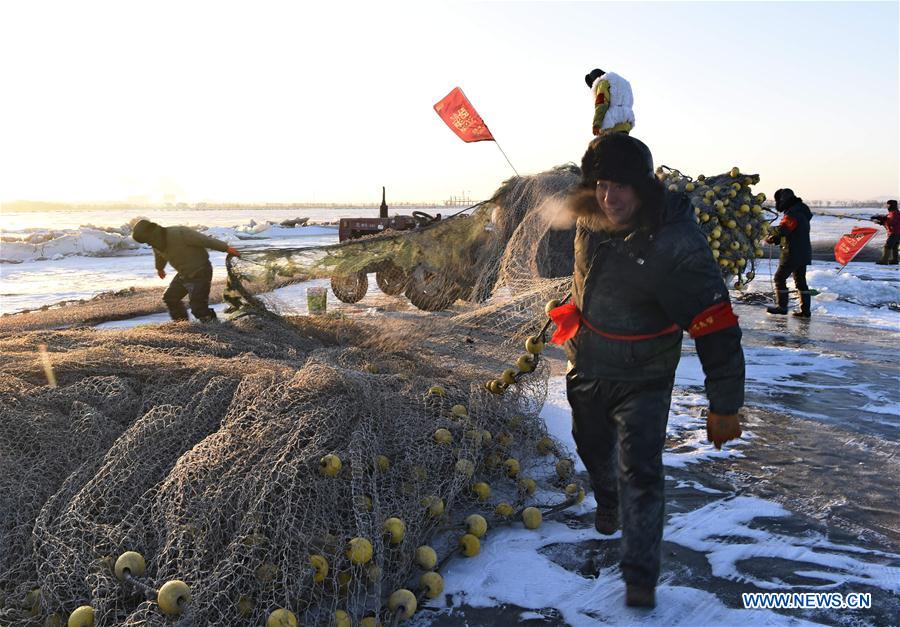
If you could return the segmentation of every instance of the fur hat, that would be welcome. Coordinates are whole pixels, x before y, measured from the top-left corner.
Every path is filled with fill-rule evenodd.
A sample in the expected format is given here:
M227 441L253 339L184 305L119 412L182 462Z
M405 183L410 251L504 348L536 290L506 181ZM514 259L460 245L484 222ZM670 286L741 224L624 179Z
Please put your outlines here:
M608 221L600 207L596 195L597 180L607 180L633 185L641 203L637 219L639 229L651 231L657 228L662 221L664 212L663 201L665 189L654 173L652 154L643 142L624 133L607 133L592 140L582 160L582 181L567 197L568 210L590 231L615 231L618 227Z
M594 81L605 73L602 69L595 68L585 76L585 82L589 88L593 86Z
M783 211L792 206L797 198L794 192L789 188L783 188L777 190L774 195L774 197L776 204L776 209L779 211Z
M898 209L898 204L897 200L889 200L888 199L887 204L888 211L897 211Z
M639 140L625 133L612 132L603 134L592 140L582 159L582 168L583 184L593 186L599 180L607 180L631 185L637 188L643 187L646 182L655 178L652 154L647 146Z

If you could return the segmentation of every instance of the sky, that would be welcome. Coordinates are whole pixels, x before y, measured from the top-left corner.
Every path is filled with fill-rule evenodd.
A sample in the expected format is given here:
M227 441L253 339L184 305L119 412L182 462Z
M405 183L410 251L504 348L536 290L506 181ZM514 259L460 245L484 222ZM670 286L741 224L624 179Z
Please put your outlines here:
M199 201L292 202L378 202L383 184L391 201L439 201L464 194L475 200L487 198L513 171L493 142L464 144L439 119L432 106L457 85L464 90L520 174L534 173L580 159L590 139L593 104L583 76L595 66L628 78L635 96L636 136L649 145L656 161L691 175L723 173L733 167L762 175L758 189L769 194L786 185L806 199L866 199L900 194L900 2L611 2L369 3L321 2L47 2L38 0L0 4L0 198L83 202L133 199Z

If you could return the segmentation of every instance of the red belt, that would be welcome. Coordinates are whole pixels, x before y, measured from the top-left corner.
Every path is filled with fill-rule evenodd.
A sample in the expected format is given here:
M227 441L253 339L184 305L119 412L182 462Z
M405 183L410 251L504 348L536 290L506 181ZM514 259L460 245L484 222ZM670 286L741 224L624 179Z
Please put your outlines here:
M551 343L562 344L576 335L582 323L593 332L605 338L623 341L636 341L649 339L667 335L680 330L679 326L674 323L657 332L647 334L625 335L607 333L596 328L587 321L573 303L568 303L550 310L549 315L558 328L550 340Z

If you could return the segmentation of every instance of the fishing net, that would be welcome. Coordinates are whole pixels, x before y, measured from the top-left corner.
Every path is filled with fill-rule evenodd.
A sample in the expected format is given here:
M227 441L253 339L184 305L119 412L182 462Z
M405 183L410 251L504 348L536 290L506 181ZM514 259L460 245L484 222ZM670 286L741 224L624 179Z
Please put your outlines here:
M4 320L0 346L0 625L62 624L71 613L78 621L88 605L97 625L230 625L293 624L287 610L303 624L396 623L412 609L408 598L390 601L396 590L409 589L419 600L440 594L440 582L431 574L448 558L477 553L483 515L490 528L503 524L535 524L538 511L548 515L583 498L565 451L538 418L556 354L541 350L547 300L564 298L571 281L573 225L565 210L565 194L579 182L579 169L569 165L542 174L508 180L491 200L447 219L322 248L245 251L240 259L230 259L226 297L238 311L232 323L213 325L179 323L111 331L83 328L53 329L59 318L40 329L42 311ZM728 242L723 273L749 279L744 260L762 229L758 212L739 206L755 177L722 176L709 181L738 182L725 214L696 215L712 241ZM330 288L325 314L308 315L308 287ZM708 200L704 188L670 172L666 183ZM729 231L713 235L709 222L727 223ZM434 547L437 564L423 546Z

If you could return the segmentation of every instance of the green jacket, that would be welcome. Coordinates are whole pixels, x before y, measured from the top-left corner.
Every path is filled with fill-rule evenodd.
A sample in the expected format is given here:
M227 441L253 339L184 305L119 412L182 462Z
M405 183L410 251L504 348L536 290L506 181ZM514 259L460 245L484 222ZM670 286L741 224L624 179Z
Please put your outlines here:
M163 227L143 219L134 226L133 236L135 240L153 246L156 270L164 270L168 262L184 278L189 278L204 270L209 262L207 248L226 253L229 245L214 238L202 234L188 227L181 226Z

